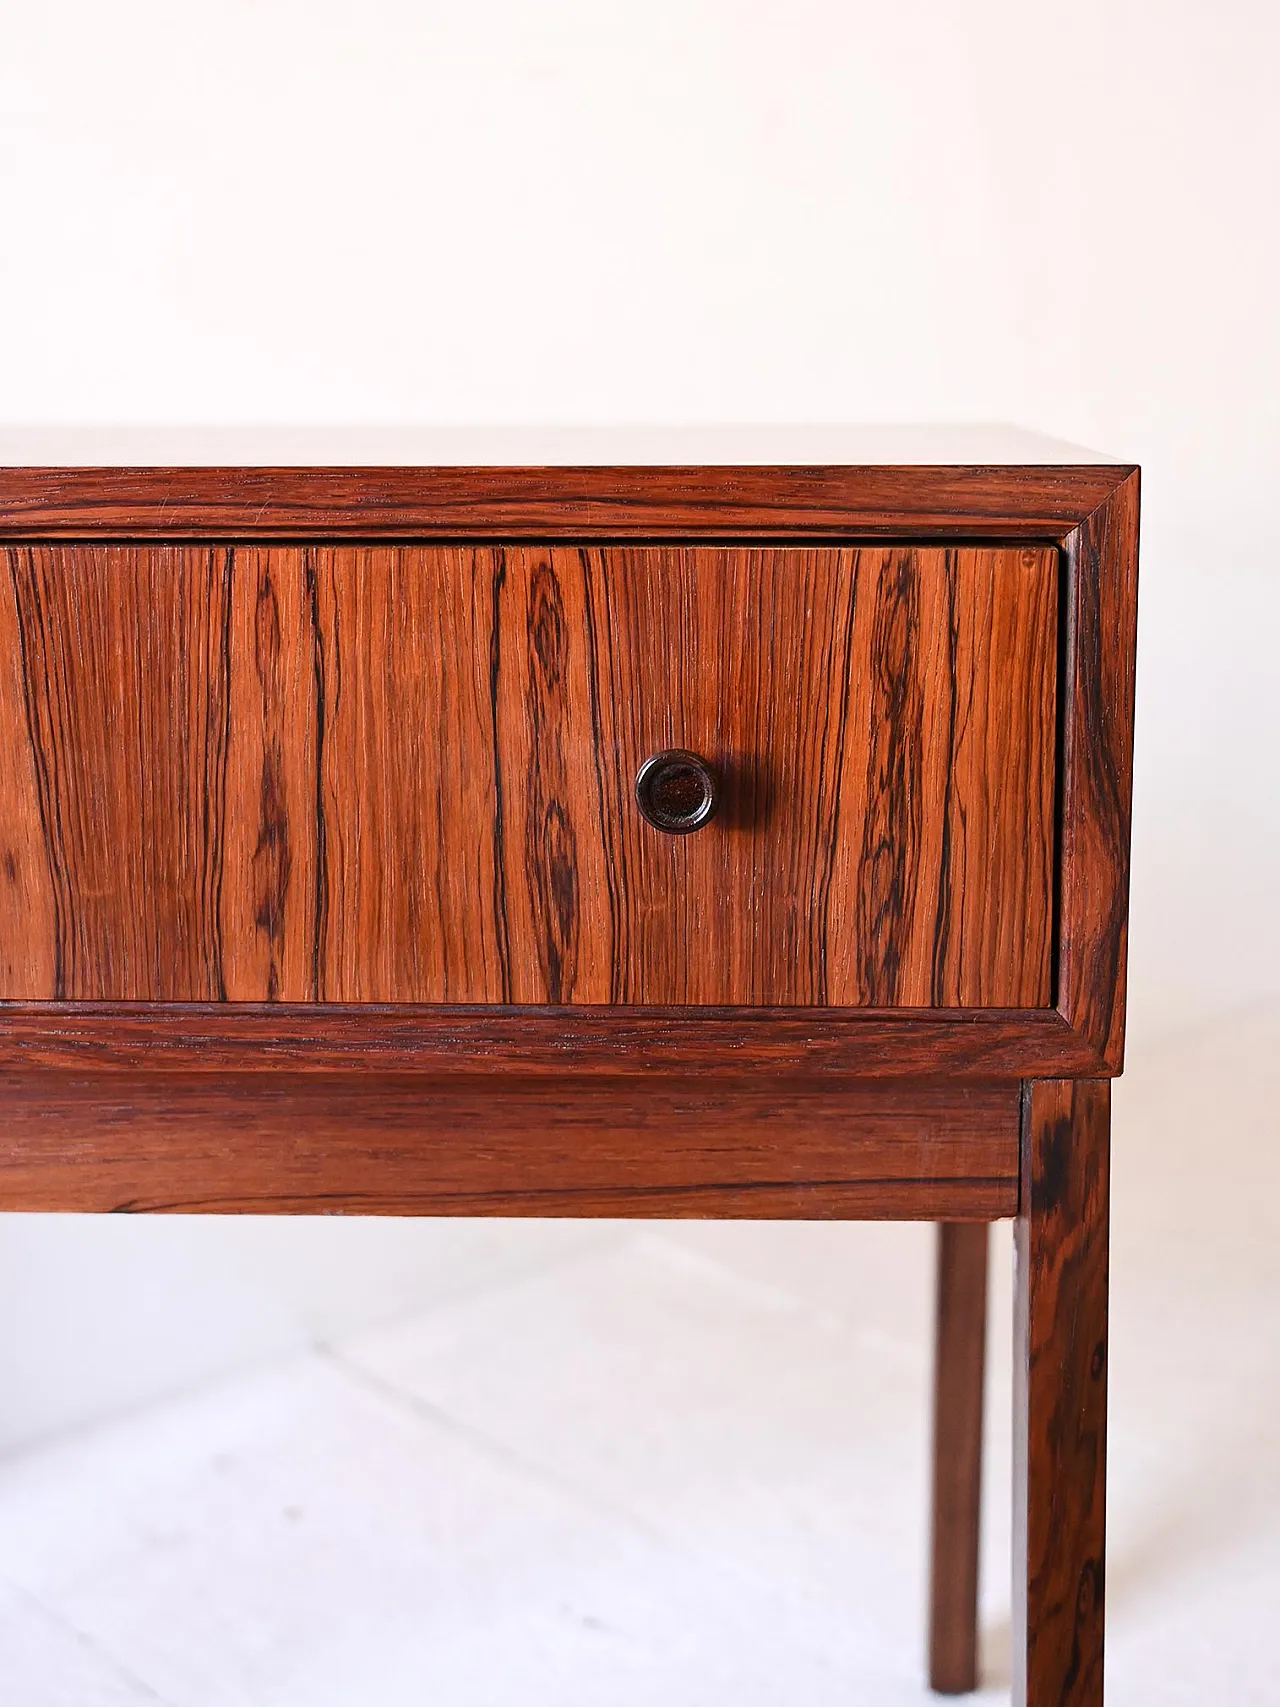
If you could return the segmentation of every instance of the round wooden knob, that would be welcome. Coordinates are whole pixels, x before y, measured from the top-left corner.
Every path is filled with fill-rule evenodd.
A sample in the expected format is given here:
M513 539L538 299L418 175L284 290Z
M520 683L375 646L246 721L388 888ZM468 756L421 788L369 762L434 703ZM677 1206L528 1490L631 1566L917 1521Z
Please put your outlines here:
M696 754L682 750L668 750L652 756L642 764L636 778L635 793L640 810L647 822L660 831L674 835L688 834L701 828L713 817L716 809L716 778L710 766Z

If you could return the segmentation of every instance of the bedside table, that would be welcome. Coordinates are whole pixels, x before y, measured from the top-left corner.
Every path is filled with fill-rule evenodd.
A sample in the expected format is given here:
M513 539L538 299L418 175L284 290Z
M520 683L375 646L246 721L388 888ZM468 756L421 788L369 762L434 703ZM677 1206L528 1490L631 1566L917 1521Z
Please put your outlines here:
M1122 1063L1138 514L1137 470L1019 442L999 456L982 436L894 457L855 435L824 455L691 456L649 441L643 454L426 457L355 458L228 454L220 466L149 465L125 453L0 471L0 949L0 1209L910 1218L940 1222L931 1681L945 1691L973 1688L987 1222L1016 1216L1015 1699L1041 1707L1102 1701L1109 1085Z

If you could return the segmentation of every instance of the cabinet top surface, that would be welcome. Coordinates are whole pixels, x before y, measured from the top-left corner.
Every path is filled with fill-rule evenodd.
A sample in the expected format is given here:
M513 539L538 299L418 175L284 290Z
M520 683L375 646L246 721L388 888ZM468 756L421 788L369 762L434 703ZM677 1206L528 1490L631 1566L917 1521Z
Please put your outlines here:
M960 425L827 424L592 427L286 427L0 427L0 468L398 467L409 468L489 467L900 467L1099 466L1120 460L1013 425L987 423Z

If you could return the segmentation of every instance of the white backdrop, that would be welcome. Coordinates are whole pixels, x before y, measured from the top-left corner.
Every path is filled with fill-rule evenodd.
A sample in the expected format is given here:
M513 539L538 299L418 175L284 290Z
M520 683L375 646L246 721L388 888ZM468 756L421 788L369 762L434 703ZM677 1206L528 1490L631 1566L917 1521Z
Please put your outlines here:
M0 3L0 424L746 423L863 420L1012 420L1143 462L1145 474L1131 1003L1133 1034L1147 1036L1280 991L1279 596L1270 517L1280 464L1279 9L1267 0L904 1L891 7L853 0L219 0L218 5ZM519 1262L553 1231L466 1227L95 1222L0 1221L0 1441L16 1439L461 1284L487 1262Z

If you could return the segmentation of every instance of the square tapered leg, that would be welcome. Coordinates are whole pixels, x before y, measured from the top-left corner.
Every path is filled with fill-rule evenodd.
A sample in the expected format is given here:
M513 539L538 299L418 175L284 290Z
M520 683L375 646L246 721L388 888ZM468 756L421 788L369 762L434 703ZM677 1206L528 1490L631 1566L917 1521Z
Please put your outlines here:
M977 1607L988 1249L988 1228L986 1223L940 1223L938 1231L929 1673L931 1688L942 1693L964 1693L977 1687Z
M1014 1707L1099 1707L1103 1700L1110 1088L1108 1081L1031 1082L1024 1091L1021 1203L1016 1229L1014 1485Z

